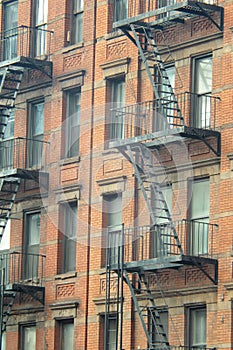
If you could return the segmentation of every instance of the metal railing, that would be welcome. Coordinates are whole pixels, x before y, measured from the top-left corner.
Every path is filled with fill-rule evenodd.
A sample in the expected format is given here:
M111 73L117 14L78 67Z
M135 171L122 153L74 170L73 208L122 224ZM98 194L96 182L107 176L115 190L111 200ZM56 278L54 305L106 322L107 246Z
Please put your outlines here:
M45 59L50 60L51 41L53 32L46 29L46 26L42 26L37 28L34 28L22 25L23 26L16 27L9 30L4 31L0 33L0 61L6 61L11 60L19 56L23 56L29 58Z
M24 169L34 169L38 170L42 168L43 165L48 164L48 157L49 153L48 150L49 146L49 142L27 138L18 137L13 139L6 140L0 141L0 172L8 170L17 168Z
M111 263L116 264L119 260L122 248L120 242L124 242L124 258L125 262L130 262L170 256L180 255L180 250L173 236L171 223L168 222L154 225L148 225L131 228L125 228L119 231L119 225L114 232L113 227L108 234L112 234L109 240L110 244ZM216 241L216 237L217 225L195 220L183 220L172 222L175 228L184 253L183 255L199 257L213 258L214 249L214 241Z
M173 5L179 2L182 2L182 0L127 0L115 0L114 3L114 12L113 10L114 16L114 20L115 22L123 19L132 17L145 13L156 10L158 9L167 7L168 9L166 10L169 10L169 6ZM218 0L201 0L198 2L201 2L210 5L218 5ZM166 12L167 16L169 16L169 12Z
M5 253L0 253L0 268L5 270L5 284L22 284L42 286L44 277L45 259L45 255L19 252L11 252L7 253L3 252Z
M180 121L175 114L171 115L172 102L167 103L167 105L163 107L165 113L161 113L161 107L158 107L158 100L152 100L126 106L110 109L110 129L111 139L126 139L149 134L156 132L175 129L180 127L181 125ZM216 119L220 98L205 94L201 95L189 92L185 92L176 96L178 104L186 126L196 127L203 129L214 130L216 126ZM169 117L166 117L166 107L169 111Z

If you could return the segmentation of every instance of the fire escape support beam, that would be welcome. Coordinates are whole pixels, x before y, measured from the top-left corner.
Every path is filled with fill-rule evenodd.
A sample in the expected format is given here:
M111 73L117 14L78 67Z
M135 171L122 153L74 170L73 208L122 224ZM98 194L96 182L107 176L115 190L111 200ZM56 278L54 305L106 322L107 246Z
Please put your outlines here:
M219 24L214 20L212 16L210 16L208 12L205 10L201 4L201 3L196 2L196 6L204 13L202 15L208 18L219 30L219 31L223 31L224 17L224 12L223 8L221 8L220 15L220 24Z
M219 284L218 283L218 263L216 260L214 264L215 269L214 278L203 268L202 264L195 259L195 257L192 257L191 260L196 267L201 271L202 271L203 274L215 285Z

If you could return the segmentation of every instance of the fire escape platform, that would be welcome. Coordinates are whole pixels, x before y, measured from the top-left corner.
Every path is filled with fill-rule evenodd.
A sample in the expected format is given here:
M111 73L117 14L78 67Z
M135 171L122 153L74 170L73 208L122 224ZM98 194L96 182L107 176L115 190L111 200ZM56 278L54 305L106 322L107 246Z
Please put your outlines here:
M166 256L144 260L140 260L129 262L124 262L124 269L128 272L140 272L141 270L150 272L154 272L158 270L165 269L176 269L181 267L185 265L194 266L202 266L207 264L216 265L216 269L218 263L216 259L199 256L178 255L172 256ZM111 265L111 270L115 271L119 271L119 265L115 264Z
M151 10L113 23L113 28L117 29L121 29L125 32L131 30L130 24L139 25L138 29L140 32L140 25L145 25L159 29L161 29L165 27L173 24L179 22L183 23L185 19L191 18L197 16L203 16L212 20L219 29L223 31L223 18L224 10L222 7L215 5L207 4L203 2L186 0L187 1L178 2L172 5ZM218 13L220 17L219 18L219 23L216 23L213 18L213 13ZM152 18L157 18L157 19L150 22L141 22Z
M28 179L39 180L39 179L42 175L43 177L47 177L50 175L46 172L40 171L31 169L27 170L19 168L13 168L15 169L10 169L0 170L0 180L1 178L16 177L14 178Z
M37 68L43 69L47 67L51 68L52 66L52 62L45 59L44 60L40 59L22 56L18 56L9 60L5 60L1 62L0 63L0 69L6 67L10 65L13 66L18 66L31 69L39 69Z
M152 148L161 146L169 143L178 142L182 139L193 139L200 140L205 142L209 138L214 138L216 141L216 146L213 150L219 157L220 153L220 140L221 136L220 132L214 130L206 129L202 129L193 127L185 126L181 126L173 128L142 135L136 136L130 138L120 139L109 141L109 148L121 147L142 142L148 147Z
M44 304L45 289L46 288L40 285L34 285L28 284L23 281L21 282L23 283L11 283L6 285L5 287L5 291L8 292L16 292L28 294L32 296L32 298L33 298L38 301L42 304Z

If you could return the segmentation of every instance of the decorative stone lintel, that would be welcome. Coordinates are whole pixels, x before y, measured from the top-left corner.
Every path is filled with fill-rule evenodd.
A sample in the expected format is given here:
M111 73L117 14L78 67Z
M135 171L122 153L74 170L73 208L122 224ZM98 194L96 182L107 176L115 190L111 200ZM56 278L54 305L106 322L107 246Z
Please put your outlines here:
M104 77L106 79L111 78L115 76L126 74L128 73L128 66L131 58L127 57L126 58L122 58L101 64L100 67L102 68Z
M77 316L77 309L80 303L78 300L73 300L71 301L66 301L53 303L49 305L51 309L53 312L53 318L55 319L76 318Z
M66 73L59 76L57 78L61 85L61 89L63 90L67 90L72 88L73 87L78 86L82 86L84 83L84 76L86 71L84 70L80 70L70 73Z
M114 177L106 179L98 180L97 182L100 187L101 191L100 195L103 195L107 193L115 193L124 192L125 190L125 188L126 176L117 176L119 177Z

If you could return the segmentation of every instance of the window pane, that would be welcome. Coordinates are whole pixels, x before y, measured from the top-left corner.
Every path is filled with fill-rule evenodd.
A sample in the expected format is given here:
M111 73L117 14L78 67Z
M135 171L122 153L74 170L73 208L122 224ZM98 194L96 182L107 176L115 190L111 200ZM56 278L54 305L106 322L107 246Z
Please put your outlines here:
M37 0L36 3L36 26L43 24L47 22L48 8L48 0Z
M13 1L15 2L5 3L4 6L4 42L3 40L4 46L4 52L3 56L4 60L11 59L17 56L17 37L18 15L18 1Z
M38 245L40 242L40 213L37 213L33 214L27 215L28 225L28 244L29 246Z
M35 213L31 214L27 214L25 217L26 221L26 229L24 241L24 250L26 254L24 256L24 278L27 279L31 279L35 277L38 277L39 257L38 257L40 246L40 213Z
M120 108L125 106L125 81L123 80L115 80L111 82L111 108ZM113 114L112 115L113 120L111 120L110 133L110 139L120 139L124 138L124 124L123 113L117 113L117 112Z
M26 327L27 326L23 327L23 349L21 350L36 350L36 327L34 326L30 326Z
M206 344L206 309L204 308L202 309L197 309L191 310L190 329L190 340L191 338L190 346L205 346Z
M74 0L74 13L78 12L83 10L84 0Z
M106 350L115 350L116 348L117 327L117 320L116 315L109 315L107 329L107 339L106 346L107 344Z
M76 246L77 224L77 202L65 205L62 206L62 207L64 218L64 226L63 231L64 235L63 246L63 272L74 271L76 270Z
M27 150L28 152L28 165L29 167L40 166L42 158L43 150L43 142L41 142L44 138L44 102L40 102L42 103L33 104L31 107L31 111L29 123L29 136L28 134L29 139L27 144L28 148Z
M128 17L128 0L115 0L115 19L113 20L118 21L124 19Z
M73 350L74 346L74 324L73 320L69 322L63 322L62 325L62 342L61 340L62 345L61 350Z
M192 187L191 209L191 213L190 218L191 220L204 218L209 217L210 201L210 190L209 179L204 179L202 180L197 180L193 182Z
M80 124L80 108L81 94L80 92L76 92L74 93L69 93L67 96L68 105L67 110L67 116L65 126L65 157L73 157L78 155L79 149Z
M196 90L195 92L199 94L210 93L212 89L212 58L210 57L204 57L206 58L201 58L196 61Z

